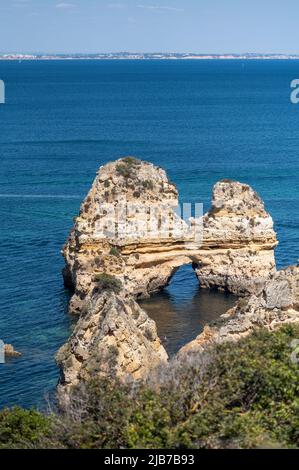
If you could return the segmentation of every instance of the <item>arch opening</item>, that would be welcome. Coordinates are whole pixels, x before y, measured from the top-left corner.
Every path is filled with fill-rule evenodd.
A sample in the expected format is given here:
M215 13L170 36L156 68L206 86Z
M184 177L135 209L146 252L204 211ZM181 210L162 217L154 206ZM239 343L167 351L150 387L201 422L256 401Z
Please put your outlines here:
M195 274L191 263L182 265L175 273L172 277L168 285L163 290L147 299L138 301L140 305L156 323L158 334L162 343L170 357L177 353L181 347L193 340L202 332L205 326L214 322L224 313L235 304L237 297L227 292L205 289L201 289Z

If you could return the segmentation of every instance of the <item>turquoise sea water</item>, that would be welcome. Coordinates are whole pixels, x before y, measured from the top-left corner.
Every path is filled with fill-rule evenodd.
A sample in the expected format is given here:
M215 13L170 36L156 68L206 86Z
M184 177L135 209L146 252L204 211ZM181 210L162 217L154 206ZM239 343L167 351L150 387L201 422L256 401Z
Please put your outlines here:
M70 319L66 313L68 293L64 290L60 273L63 263L60 251L82 199L88 190L98 167L107 161L126 155L134 155L164 167L178 187L183 201L209 203L212 185L221 178L233 178L251 184L261 195L274 218L280 242L276 254L279 267L298 261L299 145L299 107L290 103L290 81L299 77L299 61L54 61L50 62L0 62L0 78L6 82L7 104L0 107L0 290L0 337L23 352L23 358L10 360L0 367L0 407L17 403L27 406L42 403L46 393L54 389L58 375L53 356L69 335ZM169 289L156 300L159 308L180 320L181 327L170 331L168 340L180 343L192 338L198 326L206 318L209 305L213 305L212 317L232 301L215 294L198 294L197 284L188 267L179 271ZM161 330L163 336L169 325L163 320Z

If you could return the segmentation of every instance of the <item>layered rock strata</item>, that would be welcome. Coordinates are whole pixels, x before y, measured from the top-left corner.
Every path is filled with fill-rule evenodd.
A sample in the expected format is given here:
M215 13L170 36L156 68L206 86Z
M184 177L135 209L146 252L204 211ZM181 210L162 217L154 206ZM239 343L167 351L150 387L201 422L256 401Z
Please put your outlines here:
M178 205L178 194L176 188L168 179L164 170L149 163L127 157L101 167L89 193L81 206L80 211L63 251L66 263L64 274L65 284L69 287L73 287L75 292L70 304L70 311L79 314L90 297L90 293L96 285L95 276L102 273L107 273L121 280L127 292L136 297L147 297L167 284L174 273L182 264L190 262L189 254L196 246L187 225L176 213L175 209Z
M87 303L101 273L107 273L120 279L127 292L136 298L148 296L165 286L178 268L184 264L192 263L202 287L212 287L229 290L238 294L252 292L268 278L275 270L274 248L277 244L272 220L258 195L247 185L236 182L224 181L216 184L213 193L212 209L202 218L191 220L188 226L174 210L178 205L178 194L176 188L168 179L165 171L149 163L127 157L101 167L89 193L81 206L80 211L63 251L66 263L64 271L65 284L75 290L70 305L70 312L81 313Z
M203 244L196 257L198 264L195 268L201 287L216 288L230 291L238 295L256 292L269 276L276 271L274 252L277 242L276 235L273 228L273 221L270 215L266 212L263 202L254 190L248 185L234 181L224 180L216 184L213 189L212 208L203 218Z

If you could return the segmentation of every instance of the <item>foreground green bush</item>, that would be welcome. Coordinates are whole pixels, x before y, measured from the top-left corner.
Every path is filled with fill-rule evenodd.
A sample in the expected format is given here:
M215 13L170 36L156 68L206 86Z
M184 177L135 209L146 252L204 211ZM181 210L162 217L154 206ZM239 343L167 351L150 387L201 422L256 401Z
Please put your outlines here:
M299 338L299 327L287 326L274 333L261 331L235 344L222 345L211 351L206 359L196 355L187 361L178 361L164 370L146 386L141 386L134 391L119 384L115 386L105 382L101 384L90 384L86 391L77 390L78 395L85 404L82 409L84 425L79 425L74 434L71 423L64 437L64 446L150 448L195 448L239 447L243 448L262 447L299 447L299 365L292 363L290 359L291 350L290 343L294 338ZM73 441L75 434L78 440Z
M42 414L34 410L24 410L18 407L11 409L5 409L0 412L0 448L9 447L33 447L43 439L50 433L51 426L52 424L50 419Z
M196 354L188 359L178 360L163 369L145 385L134 386L109 383L105 380L100 383L91 383L74 391L73 406L64 414L50 419L18 410L16 432L13 426L6 424L13 422L16 411L12 409L12 417L10 422L6 410L6 418L0 422L0 442L8 446L25 440L39 447L92 448L222 448L299 447L299 365L292 363L290 343L295 338L299 338L299 327L286 326L273 333L261 331L237 343L218 346L204 356Z

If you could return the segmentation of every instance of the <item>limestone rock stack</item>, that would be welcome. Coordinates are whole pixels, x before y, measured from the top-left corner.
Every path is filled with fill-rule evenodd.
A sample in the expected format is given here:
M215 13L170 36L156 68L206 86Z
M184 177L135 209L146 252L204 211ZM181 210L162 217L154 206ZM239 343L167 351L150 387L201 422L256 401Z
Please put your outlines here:
M190 247L187 242L188 236L188 226L173 210L178 204L178 195L175 186L169 182L164 170L146 162L127 157L101 167L90 191L81 206L80 211L63 251L66 263L64 273L65 285L73 288L75 292L70 304L70 312L80 313L90 298L90 294L96 285L96 276L104 272L114 276L121 280L127 292L136 297L145 297L165 286L178 267L190 261L186 254L193 246L190 236Z
M203 218L203 244L196 257L195 270L202 287L224 289L239 295L256 292L276 269L274 251L277 244L277 239L274 231L272 218L265 210L263 202L254 190L249 185L227 180L215 184L213 191L212 208Z
M156 325L133 299L108 291L102 294L93 297L87 313L81 316L72 335L69 340L59 351L57 355L57 361L61 370L61 377L58 392L59 403L62 407L66 405L71 395L72 388L80 382L87 382L90 378L112 377L110 378L129 376L136 380L142 378L160 363L167 360L168 356L157 335Z

